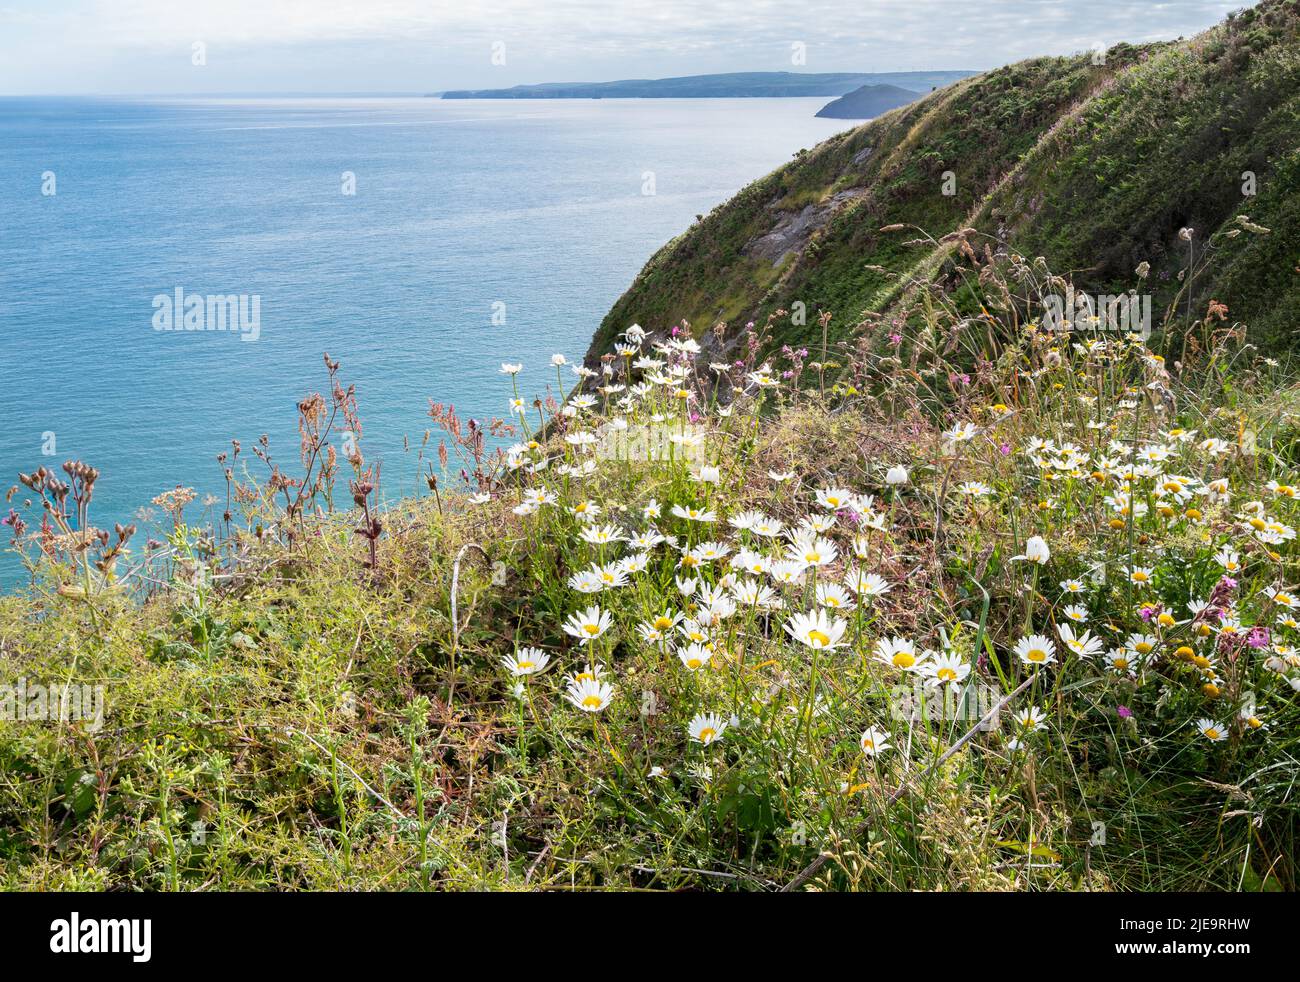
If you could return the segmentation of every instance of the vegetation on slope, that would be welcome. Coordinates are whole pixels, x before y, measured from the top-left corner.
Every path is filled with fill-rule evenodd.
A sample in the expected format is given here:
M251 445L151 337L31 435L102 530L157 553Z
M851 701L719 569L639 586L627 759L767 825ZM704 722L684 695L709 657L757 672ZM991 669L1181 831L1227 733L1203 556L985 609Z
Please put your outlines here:
M490 455L480 428L434 406L447 442L428 497L381 515L373 508L379 476L354 445L340 461L335 426L359 433L356 404L330 361L331 394L303 400L301 468L282 469L264 443L255 449L260 480L233 454L229 514L204 520L184 488L158 497L165 528L136 556L133 529L93 530L93 468L27 474L7 523L32 563L32 588L0 602L0 884L7 888L654 889L1294 889L1296 882L1300 675L1296 540L1300 391L1209 308L1177 378L1138 338L1057 333L988 312L975 322L940 295L900 356L837 344L838 379L800 357L757 363L769 340L754 331L739 366L723 370L726 405L698 373L694 340L626 333L598 392L558 405L511 398L515 445ZM1042 263L981 263L972 247L969 275L1029 308L1051 277ZM104 687L104 717L41 711L39 687ZM448 493L445 476L462 465L473 493ZM333 493L348 470L351 507Z
M663 330L684 319L712 350L730 348L746 322L762 323L777 311L775 342L797 346L820 340L819 314L833 310L832 340L912 317L917 285L935 282L952 291L964 286L952 274L953 245L941 233L973 227L992 237L995 251L1046 258L1053 268L1072 272L1076 289L1097 294L1130 287L1134 268L1150 262L1153 273L1144 285L1158 314L1175 301L1186 317L1216 299L1253 328L1252 341L1278 350L1292 343L1300 250L1295 183L1300 142L1300 2L1270 0L1189 41L1136 47L1120 44L1104 54L1030 60L963 81L800 154L797 159L741 191L655 255L596 331L590 362L631 322ZM1222 260L1183 288L1177 276L1190 252L1222 252ZM939 241L913 240L880 232L893 224L938 231ZM1234 239L1243 215L1272 233L1266 238ZM964 309L979 309L970 296Z

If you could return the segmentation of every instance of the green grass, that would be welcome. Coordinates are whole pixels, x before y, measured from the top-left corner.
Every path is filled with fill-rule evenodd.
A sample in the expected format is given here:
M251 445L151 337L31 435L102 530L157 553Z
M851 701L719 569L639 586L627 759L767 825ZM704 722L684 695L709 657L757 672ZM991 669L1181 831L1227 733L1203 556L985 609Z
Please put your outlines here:
M1300 137L1300 7L1292 0L1272 0L1242 12L1202 35L1177 43L1112 47L1101 66L1089 55L1029 60L955 84L820 145L742 191L656 255L596 331L592 352L599 355L633 321L661 332L685 318L700 336L726 320L728 343L741 336L741 327L802 303L809 315L803 325L782 314L771 324L774 345L808 346L821 339L811 328L821 311L834 311L831 340L858 337L871 322L910 319L909 290L897 287L917 266L931 271L920 279L953 289L952 249L923 244L909 247L880 228L897 223L942 234L972 225L997 248L1046 259L1052 268L1070 273L1079 289L1101 294L1127 287L1138 264L1149 262L1154 270L1146 285L1160 310L1178 298L1188 253L1179 230L1194 227L1199 248L1222 249L1226 258L1191 284L1192 310L1215 298L1252 329L1252 341L1271 351L1292 347L1300 235L1295 213L1295 148ZM736 257L787 214L850 188L866 192L837 211L775 279L769 263ZM1266 241L1250 241L1248 256L1223 237L1243 215L1271 231ZM1246 172L1254 173L1253 194L1244 194Z
M831 371L796 355L774 361L775 388L752 383L760 337L724 405L680 346L662 345L659 368L615 358L615 381L648 384L574 399L569 417L542 409L517 419L510 456L490 455L462 423L443 415L448 462L429 495L381 512L362 453L331 468L335 413L350 425L359 411L330 365L330 398L303 402L306 473L233 478L229 521L178 495L162 502L164 526L81 546L75 530L92 521L53 475L26 476L29 520L47 499L57 538L20 528L33 584L0 602L0 684L104 686L104 720L0 718L0 884L9 889L595 889L1182 890L1295 888L1300 695L1299 623L1279 620L1298 571L1294 540L1252 526L1294 527L1299 509L1300 391L1282 366L1262 359L1206 313L1174 376L1172 359L1118 336L1098 346L1035 328L1043 269L1002 262L963 271L1017 302L976 324L948 297L921 306L897 354L835 343ZM951 655L955 692L976 695L975 713L944 711L942 691L879 650L892 637ZM818 521L823 542L769 538L728 521L753 509L791 526ZM592 665L611 686L608 704L586 713L566 698L566 680ZM663 614L692 620L710 657L694 671L679 656L691 640L679 625L659 639L641 629ZM1102 650L1083 658L1064 643L1070 604L1081 606ZM682 438L654 459L617 436L649 425ZM625 583L585 594L574 577L632 558ZM852 607L827 606L855 569L881 575L889 592L844 592ZM606 630L581 642L563 626L593 604L611 616ZM1056 660L1035 667L1015 650L1037 633L1056 643ZM797 639L798 615L822 608L816 636L841 642L829 650ZM696 714L717 713L727 729L707 746L689 735ZM795 552L820 559L787 582L771 562ZM446 487L461 454L482 499ZM541 673L513 678L502 659L550 660ZM1213 599L1240 627L1188 610L1189 601ZM741 548L768 568L752 575L727 566ZM1033 535L1051 547L1045 564L1021 560ZM971 731L986 709L1007 699L995 728ZM673 505L713 510L713 522L677 517ZM637 546L625 539L653 528L674 539ZM582 536L608 524L625 538L604 544ZM746 595L748 581L772 588L771 607ZM890 745L871 756L859 744L866 730ZM1015 720L1036 706L1043 726L1029 731ZM1220 549L1240 554L1229 586ZM892 465L908 468L906 485L886 483ZM1205 717L1225 736L1215 742L1196 728ZM1160 464L1137 470L1153 446ZM135 552L146 535L166 545Z

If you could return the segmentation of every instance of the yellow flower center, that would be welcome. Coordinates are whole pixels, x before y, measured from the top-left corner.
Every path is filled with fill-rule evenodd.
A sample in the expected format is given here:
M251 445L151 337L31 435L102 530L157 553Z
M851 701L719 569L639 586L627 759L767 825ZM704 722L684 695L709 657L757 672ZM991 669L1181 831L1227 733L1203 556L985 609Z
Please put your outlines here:
M525 671L533 669L535 667L535 663L531 661L519 661L517 664L517 668L521 671Z
M1133 646L1138 654L1146 654L1150 653L1154 646L1147 642L1139 642Z
M1028 651L1027 654L1027 659L1032 662L1041 662L1046 660L1046 653L1044 650L1035 648Z
M709 727L705 727L700 730L699 739L701 743L710 743L716 735L715 729Z
M822 632L814 629L809 631L809 640L822 647L829 645L830 641L829 636Z
M672 626L672 620L665 616L659 616L654 622L654 627L659 630L665 630Z
M599 632L599 625L594 623L589 623L582 626L584 631L591 636L596 636Z
M1148 581L1148 574L1142 571L1135 571L1132 578L1136 582L1142 583Z
M1219 731L1215 728L1209 728L1205 731L1205 735L1212 740L1217 739L1219 735Z
M686 664L689 669L694 670L700 668L703 663L701 659L692 657L687 660Z
M946 668L939 669L935 676L942 681L951 681L956 679L956 672L950 668Z
M601 704L601 700L599 696L595 695L589 695L584 698L582 704L584 708L591 708L593 709L600 708Z
M895 667L904 668L904 669L912 667L915 662L915 656L906 652L898 652L893 657L892 661Z
M1126 670L1128 667L1128 660L1125 658L1115 658L1112 665L1118 670Z

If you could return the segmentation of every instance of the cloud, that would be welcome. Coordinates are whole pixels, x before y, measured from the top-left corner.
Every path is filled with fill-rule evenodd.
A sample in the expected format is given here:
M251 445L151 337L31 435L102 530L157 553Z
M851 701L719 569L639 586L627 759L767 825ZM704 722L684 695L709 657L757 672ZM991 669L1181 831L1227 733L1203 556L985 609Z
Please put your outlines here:
M376 88L422 91L442 87L504 85L530 81L659 76L694 72L790 69L791 42L807 45L806 71L986 68L1036 54L1068 53L1122 40L1167 39L1200 31L1242 4L1231 0L1173 0L1155 4L1118 0L806 0L798 4L780 0L431 0L146 0L13 0L0 8L0 91L220 91L294 88L297 79L312 91L352 91ZM214 70L202 75L179 72L196 40L208 45ZM506 66L493 66L488 56L494 40L506 43Z

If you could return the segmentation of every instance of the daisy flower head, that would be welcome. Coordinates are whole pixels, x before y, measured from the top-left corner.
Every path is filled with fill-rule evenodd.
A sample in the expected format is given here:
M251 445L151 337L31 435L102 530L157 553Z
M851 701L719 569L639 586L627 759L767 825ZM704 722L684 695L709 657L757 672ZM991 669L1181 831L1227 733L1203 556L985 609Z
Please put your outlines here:
M1156 648L1159 640L1150 634L1134 633L1129 635L1125 643L1127 648L1139 656L1144 657L1150 655Z
M859 740L859 744L862 751L867 757L874 757L892 747L888 740L888 734L879 728L872 726L863 731Z
M1056 645L1048 637L1038 634L1032 634L1019 640L1014 647L1014 652L1026 666L1038 667L1055 662Z
M854 493L842 488L831 487L833 488L821 489L816 492L816 501L818 505L827 510L834 511L848 506L854 500Z
M589 594L597 593L604 589L604 584L597 569L587 569L571 575L567 581L570 588L580 593Z
M908 671L919 671L923 670L924 654L918 655L913 641L896 636L891 638L881 638L877 640L874 651L878 660L893 667Z
M775 591L770 587L765 585L754 579L745 579L731 585L732 594L738 602L745 606L760 608L768 608L780 606L781 602Z
M587 522L594 521L599 515L601 510L599 505L591 501L582 501L570 509L571 513L580 521Z
M832 649L840 646L847 624L843 619L828 616L825 610L819 610L813 613L796 613L785 623L785 629L794 639L811 648L818 649Z
M1226 726L1208 718L1199 718L1195 724L1200 734L1212 742L1219 742L1227 739L1228 733Z
M593 678L573 679L567 687L565 698L574 706L584 712L591 713L599 713L608 706L613 696L613 688L609 683Z
M1288 609L1294 609L1300 606L1300 602L1295 595L1283 588L1275 587L1270 586L1263 591L1273 602L1281 607Z
M1089 658L1101 652L1104 646L1102 639L1091 634L1090 630L1084 630L1082 634L1076 635L1072 626L1066 622L1058 625L1058 635L1064 646L1068 651L1081 658Z
M933 685L944 685L954 687L965 681L971 670L970 664L954 652L946 651L941 653L930 653L924 663L923 671Z
M567 634L578 639L580 644L586 644L604 634L611 625L611 614L607 611L602 611L598 605L593 605L586 610L572 615L564 622L563 629Z
M1017 726L1026 734L1042 730L1046 725L1046 714L1039 706L1031 706L1016 713L1013 718Z
M1118 674L1132 677L1136 674L1135 661L1132 652L1125 648L1116 648L1106 652L1105 659L1108 668Z
M584 541L590 544L601 545L617 542L625 538L624 533L616 526L612 524L598 525L592 523L584 526L578 536Z
M646 623L655 629L662 632L666 632L677 626L683 619L684 615L680 612L674 611L670 609L666 609L661 613L647 620Z
M793 539L787 550L789 558L803 563L805 567L819 567L831 564L838 558L838 549L832 541L824 537L808 534L801 534Z
M686 619L678 627L679 633L692 643L701 644L708 644L710 637L708 626L698 619Z
M550 661L550 655L535 647L522 647L513 655L507 655L502 660L502 664L511 675L515 677L526 676L536 674L544 670Z
M839 584L831 583L819 583L816 589L816 594L818 605L831 610L851 610L854 606L854 602L847 590Z
M679 648L677 653L680 661L690 672L695 672L707 666L712 658L713 652L703 644L696 642Z
M844 584L860 596L866 598L878 597L888 593L891 588L889 583L879 574L856 568L845 574Z
M768 572L774 581L781 584L798 584L802 581L806 568L805 564L800 561L792 560L782 560L770 564Z
M962 422L942 434L945 441L951 444L963 443L972 439L978 434L979 430L973 423L967 422Z
M721 739L729 724L717 713L699 713L690 721L687 730L690 739L707 746Z
M972 498L979 498L988 496L993 493L993 489L985 483L976 481L967 481L958 485L956 489L957 493Z
M693 522L710 523L716 521L716 513L711 510L694 506L673 505L670 512L674 517Z
M1087 609L1081 605L1074 604L1066 606L1062 612L1067 619L1075 623L1085 623L1088 619L1089 615Z

